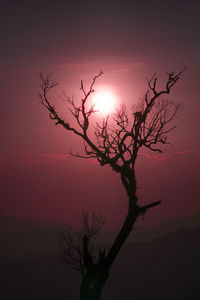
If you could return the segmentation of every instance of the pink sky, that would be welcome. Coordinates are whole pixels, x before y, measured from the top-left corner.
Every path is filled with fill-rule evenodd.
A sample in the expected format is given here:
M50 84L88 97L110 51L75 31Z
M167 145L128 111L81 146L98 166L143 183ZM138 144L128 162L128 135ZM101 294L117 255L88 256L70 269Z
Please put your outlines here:
M177 129L171 135L172 146L167 146L163 155L140 157L137 167L139 194L143 203L163 199L163 204L150 213L146 219L152 222L166 218L200 213L199 190L199 156L200 150L199 127L199 113L200 109L199 92L200 62L199 58L200 42L198 30L200 21L198 16L199 2L178 1L166 2L153 0L150 4L143 0L133 6L133 1L127 1L126 6L122 1L96 2L85 1L77 8L76 4L60 1L45 5L46 1L34 1L15 3L3 3L1 11L3 24L2 31L4 40L1 57L1 107L0 130L1 137L0 160L0 179L1 191L0 214L8 216L30 217L45 220L65 220L70 223L77 223L83 208L102 210L108 221L108 226L118 226L126 210L126 197L117 175L91 161L79 161L68 156L70 147L76 151L80 150L79 140L53 124L44 108L40 105L37 94L40 90L39 72L50 73L60 82L51 97L64 116L66 112L63 104L59 97L64 89L66 95L73 96L78 100L80 95L79 86L82 78L87 85L101 68L105 74L98 80L97 85L106 85L114 89L118 98L130 105L136 102L146 91L146 76L151 76L156 72L159 77L161 86L165 83L166 72L173 70L178 71L187 66L187 70L172 92L170 97L182 103L184 108L181 116L177 121ZM66 119L70 118L67 114Z

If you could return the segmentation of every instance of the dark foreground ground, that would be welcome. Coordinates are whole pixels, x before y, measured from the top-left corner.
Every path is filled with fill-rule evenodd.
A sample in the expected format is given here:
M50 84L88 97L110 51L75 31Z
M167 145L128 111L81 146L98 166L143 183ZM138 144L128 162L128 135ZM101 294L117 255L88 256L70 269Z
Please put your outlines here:
M144 243L134 243L128 244L122 249L121 253L113 267L109 280L106 285L102 295L102 300L122 300L120 299L132 300L200 300L200 227L179 230ZM22 300L62 300L66 299L73 300L78 300L79 286L79 278L76 273L67 271L61 263L57 254L52 253L43 256L14 258L6 257L1 257L0 266L0 299L5 300L17 299ZM17 242L13 240L13 248Z

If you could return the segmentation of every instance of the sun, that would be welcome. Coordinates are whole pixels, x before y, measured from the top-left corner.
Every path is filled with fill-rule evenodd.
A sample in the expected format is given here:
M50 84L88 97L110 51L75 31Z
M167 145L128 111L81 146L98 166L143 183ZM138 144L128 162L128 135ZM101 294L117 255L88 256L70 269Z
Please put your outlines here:
M103 115L107 115L113 112L114 112L117 103L115 95L111 90L107 89L100 89L93 94L92 99L92 105L94 105L94 110L99 112L99 113Z

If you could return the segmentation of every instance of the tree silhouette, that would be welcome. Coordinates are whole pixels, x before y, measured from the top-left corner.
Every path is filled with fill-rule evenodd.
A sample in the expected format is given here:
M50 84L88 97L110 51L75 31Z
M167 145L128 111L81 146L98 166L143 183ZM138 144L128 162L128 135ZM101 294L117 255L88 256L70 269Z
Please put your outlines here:
M90 104L90 95L95 92L94 87L96 81L103 73L101 70L94 78L88 90L86 90L82 80L80 88L83 96L78 105L73 98L64 96L70 112L76 120L76 126L74 126L64 120L49 99L48 92L59 83L52 80L50 76L45 77L40 73L42 94L39 94L42 105L49 111L50 118L55 121L55 125L61 125L66 131L71 131L83 141L84 147L84 154L72 154L81 158L92 158L97 160L101 166L109 165L113 170L120 175L121 182L126 191L128 199L128 209L126 217L123 224L110 248L106 254L105 250L100 250L94 253L94 241L103 224L103 219L94 213L91 217L87 214L83 214L83 231L74 234L70 229L59 236L59 239L63 253L63 259L65 263L80 272L82 277L80 292L80 300L95 300L100 299L102 289L105 283L108 278L110 269L123 244L125 243L138 217L145 214L149 209L157 206L162 202L159 200L143 206L138 204L137 189L137 184L135 172L135 165L138 153L141 149L146 148L151 151L162 153L162 146L168 144L168 135L175 128L174 121L180 109L180 105L176 104L171 100L165 98L180 78L184 70L178 73L173 72L167 73L167 77L165 87L160 90L157 83L158 78L155 73L151 79L147 79L147 89L143 98L135 105L133 105L129 110L125 104L121 104L115 113L110 124L109 116L100 123L97 122L92 133L91 118L96 113L94 105Z

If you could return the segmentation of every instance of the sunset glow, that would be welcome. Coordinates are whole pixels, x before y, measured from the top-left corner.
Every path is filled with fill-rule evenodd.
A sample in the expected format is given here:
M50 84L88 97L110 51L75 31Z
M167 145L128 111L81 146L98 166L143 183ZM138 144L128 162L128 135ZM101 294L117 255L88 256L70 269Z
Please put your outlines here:
M114 112L117 102L116 98L114 94L111 90L103 89L98 91L93 95L92 100L92 104L95 104L94 109L100 113L104 115L107 114Z
M39 71L46 77L52 73L51 80L60 83L54 88L49 90L48 98L63 120L82 134L83 130L69 109L80 115L80 124L84 125L84 118L79 109L75 111L67 100L68 96L80 110L84 94L81 89L81 80L87 94L94 79L102 70L102 75L98 77L86 102L86 110L87 116L93 103L95 112L90 115L88 134L96 143L95 131L97 123L101 126L109 115L108 126L112 131L114 125L121 130L114 120L116 109L125 104L132 123L135 119L131 109L141 103L149 87L146 78L151 79L156 72L158 79L158 87L164 89L168 72L178 72L189 66L172 90L172 94L164 96L185 108L172 126L178 126L169 137L170 144L163 148L163 153L151 152L148 147L139 155L136 170L138 178L138 197L143 205L159 200L164 200L159 208L152 209L141 221L145 227L148 221L153 224L160 220L200 214L200 191L199 187L200 169L200 145L199 132L200 124L199 113L200 109L199 92L200 37L198 28L200 28L200 1L113 1L44 1L30 0L28 1L1 1L1 16L3 44L1 48L1 113L0 124L1 134L0 169L0 187L1 193L0 216L28 218L47 221L54 220L78 227L82 211L91 212L100 210L105 216L105 228L119 228L127 210L127 195L124 188L120 183L120 175L112 171L106 163L100 167L95 159L79 159L68 153L85 155L81 136L75 136L74 132L65 130L62 125L48 117L55 117L41 105L41 99L36 95L42 92ZM14 294L9 299L24 299L22 294ZM23 287L17 288L19 293L28 293ZM183 295L171 295L171 299L183 298ZM122 298L129 299L134 295L127 295ZM104 296L110 299L115 298L109 294ZM147 132L147 123L142 127ZM15 245L10 243L14 252ZM122 129L121 136L126 133ZM42 298L48 299L48 294ZM8 286L12 288L9 281Z

